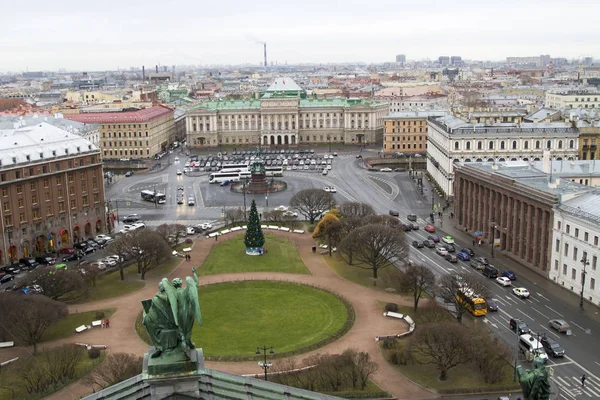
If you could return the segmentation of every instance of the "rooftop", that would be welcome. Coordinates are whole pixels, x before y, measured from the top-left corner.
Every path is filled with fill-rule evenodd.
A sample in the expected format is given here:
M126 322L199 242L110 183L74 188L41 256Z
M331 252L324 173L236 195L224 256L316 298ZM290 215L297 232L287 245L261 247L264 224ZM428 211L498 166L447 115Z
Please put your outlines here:
M600 191L595 190L564 202L557 208L560 210L592 223L600 224Z
M173 112L173 109L160 105L136 111L116 112L89 113L79 114L65 114L65 118L84 123L93 123L97 124L104 123L139 123L148 122Z
M51 125L46 122L31 126L0 130L0 168L10 167L21 164L91 152L98 151L97 147L87 140L77 135Z
M285 78L278 78L270 85L266 91L266 93L281 92L302 92L304 91L293 79L284 77Z
M388 114L384 119L396 119L417 118L440 117L446 114L444 111L403 111L401 112L397 112Z
M36 125L42 122L44 122L64 130L71 133L78 134L84 133L98 129L98 124L88 124L57 117L46 115L41 115L33 114L35 115L15 116L10 116L0 117L0 130L16 129L25 126L29 126Z
M300 108L323 108L340 107L344 108L363 107L371 107L385 105L387 103L352 98L348 99L342 98L324 99L306 98L302 98L297 100ZM212 100L200 103L190 108L190 111L200 110L213 111L253 110L259 111L261 107L261 99L253 99L251 100Z

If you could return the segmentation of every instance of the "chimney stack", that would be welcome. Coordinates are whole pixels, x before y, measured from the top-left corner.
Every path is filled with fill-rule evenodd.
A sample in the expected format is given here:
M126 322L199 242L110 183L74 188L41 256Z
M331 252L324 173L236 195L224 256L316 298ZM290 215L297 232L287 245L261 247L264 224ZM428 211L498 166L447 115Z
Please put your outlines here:
M142 80L145 81L145 66L142 66Z
M267 43L265 42L263 43L264 49L264 66L267 67Z
M159 73L159 68L157 64L155 67L156 73Z

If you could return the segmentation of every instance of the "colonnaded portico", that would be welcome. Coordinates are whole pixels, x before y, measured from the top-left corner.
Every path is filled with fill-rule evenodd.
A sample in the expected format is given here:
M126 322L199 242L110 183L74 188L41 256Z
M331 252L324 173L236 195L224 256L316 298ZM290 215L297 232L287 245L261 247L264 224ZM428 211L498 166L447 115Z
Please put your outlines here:
M309 98L304 90L289 78L278 78L259 99L233 100L212 100L201 103L189 111L186 120L188 147L231 145L295 146L304 143L328 143L367 144L381 141L383 134L383 119L387 112L386 103L356 99L323 99Z

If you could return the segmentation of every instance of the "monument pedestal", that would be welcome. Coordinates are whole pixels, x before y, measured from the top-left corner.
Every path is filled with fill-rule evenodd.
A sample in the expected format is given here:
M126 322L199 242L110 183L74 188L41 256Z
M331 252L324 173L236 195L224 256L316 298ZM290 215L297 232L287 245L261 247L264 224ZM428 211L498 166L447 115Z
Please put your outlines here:
M149 353L144 354L143 373L144 379L150 385L151 400L161 400L176 395L183 395L192 398L200 398L200 394L199 383L204 364L202 349L194 349L189 352L189 359L182 351L167 353L163 353L160 357L154 358L149 357L154 353L155 348L151 347Z

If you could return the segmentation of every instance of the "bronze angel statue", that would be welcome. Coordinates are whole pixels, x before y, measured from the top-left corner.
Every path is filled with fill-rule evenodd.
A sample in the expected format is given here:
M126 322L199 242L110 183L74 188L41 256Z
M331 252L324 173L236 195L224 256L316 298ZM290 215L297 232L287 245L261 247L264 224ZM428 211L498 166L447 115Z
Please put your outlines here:
M141 301L144 307L143 322L156 349L151 357L156 358L166 352L181 351L185 352L196 347L191 340L192 329L195 319L201 327L202 321L197 288L199 284L195 266L192 270L194 278L187 276L185 288L181 279L176 277L171 284L167 278L163 278L159 285L159 291L153 299Z

